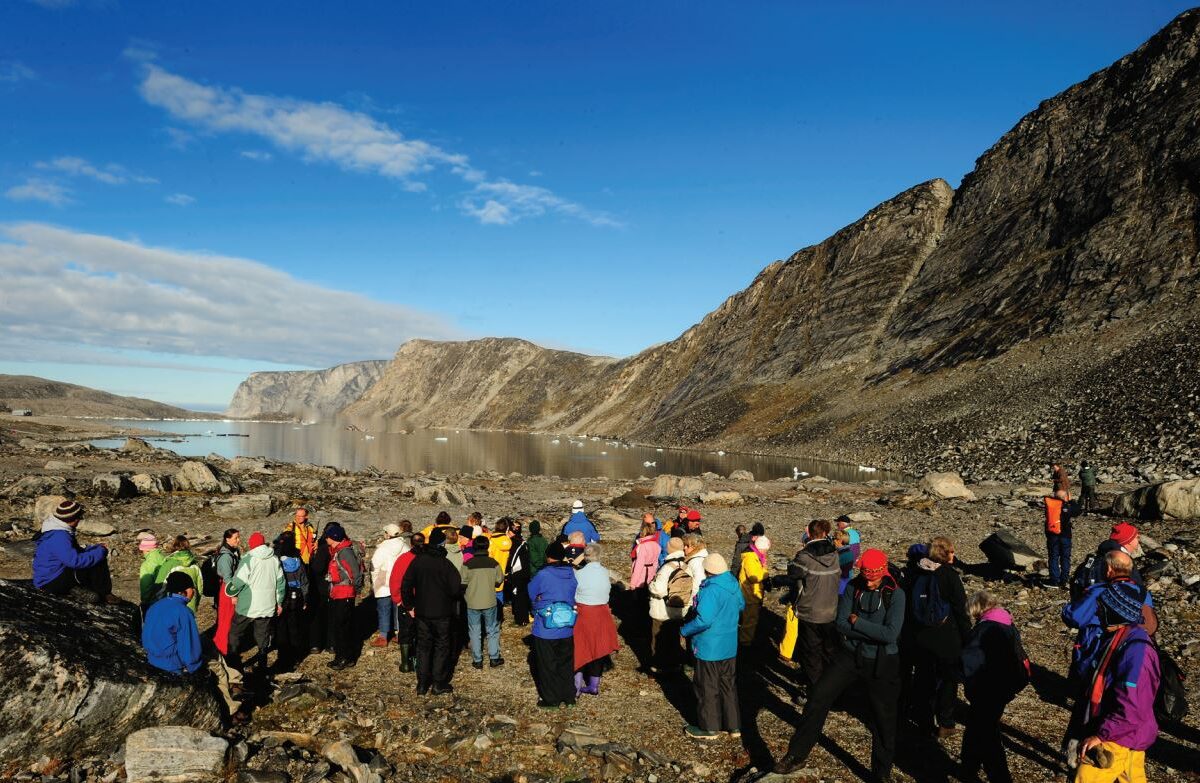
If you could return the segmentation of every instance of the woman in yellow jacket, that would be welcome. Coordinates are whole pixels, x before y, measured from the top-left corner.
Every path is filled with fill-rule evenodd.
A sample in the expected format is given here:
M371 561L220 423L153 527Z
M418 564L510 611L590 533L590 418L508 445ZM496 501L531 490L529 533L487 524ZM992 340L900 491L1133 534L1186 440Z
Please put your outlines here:
M754 640L763 599L763 583L767 576L766 564L767 558L766 554L772 544L766 535L760 535L751 542L749 550L741 555L741 564L738 580L746 603L740 619L738 633L739 645L746 646L751 644Z
M503 575L507 572L507 567L512 547L512 540L509 534L511 522L508 518L502 518L496 524L494 532L490 534L489 541L488 556L497 562ZM503 604L504 588L504 581L496 589L496 597L498 604Z

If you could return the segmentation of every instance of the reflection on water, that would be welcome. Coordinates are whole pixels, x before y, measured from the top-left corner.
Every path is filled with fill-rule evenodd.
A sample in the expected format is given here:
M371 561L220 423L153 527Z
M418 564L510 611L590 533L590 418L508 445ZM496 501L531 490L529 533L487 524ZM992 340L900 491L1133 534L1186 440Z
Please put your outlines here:
M382 470L403 473L423 471L448 474L490 470L571 478L603 476L620 480L661 474L698 475L708 470L725 476L737 469L750 470L759 481L794 476L794 470L843 481L900 478L884 471L868 472L856 466L790 458L702 451L663 449L574 436L459 430L418 430L409 434L353 431L333 422L304 425L289 423L226 421L148 421L110 420L114 427L147 428L179 434L179 439L148 438L154 445L191 457L214 453L229 458L240 456L260 456L275 460L330 465L351 471L373 466ZM95 446L110 448L121 446L123 439L92 441Z

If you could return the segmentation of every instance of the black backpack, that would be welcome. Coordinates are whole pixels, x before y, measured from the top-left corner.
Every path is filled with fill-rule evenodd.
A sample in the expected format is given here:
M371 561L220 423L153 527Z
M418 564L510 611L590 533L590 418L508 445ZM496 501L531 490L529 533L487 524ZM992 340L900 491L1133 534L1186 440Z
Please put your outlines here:
M201 562L200 569L202 580L202 594L206 597L216 597L220 578L216 568L216 562L217 558L221 553L219 549L207 555Z
M1104 560L1095 552L1088 554L1081 564L1075 569L1069 584L1069 592L1071 603L1077 602L1090 587L1104 579Z
M911 589L911 614L916 623L925 627L934 627L945 623L951 613L951 608L948 602L941 596L939 580L936 571L922 570L913 581Z
M1174 660L1163 650L1156 646L1160 664L1160 683L1154 704L1155 716L1160 724L1182 720L1188 714L1187 693L1184 674Z

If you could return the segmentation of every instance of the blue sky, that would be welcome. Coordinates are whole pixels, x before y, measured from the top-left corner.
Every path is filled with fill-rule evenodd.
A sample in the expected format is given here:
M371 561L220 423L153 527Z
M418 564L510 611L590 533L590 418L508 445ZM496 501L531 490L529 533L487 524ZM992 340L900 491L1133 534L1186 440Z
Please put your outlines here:
M247 371L389 357L405 339L514 335L550 346L623 356L676 336L753 279L762 267L834 232L889 196L936 176L957 184L979 155L1038 103L1134 49L1186 7L1176 3L560 3L137 3L120 0L6 0L0 7L0 350L0 372L34 374L177 403L221 405Z

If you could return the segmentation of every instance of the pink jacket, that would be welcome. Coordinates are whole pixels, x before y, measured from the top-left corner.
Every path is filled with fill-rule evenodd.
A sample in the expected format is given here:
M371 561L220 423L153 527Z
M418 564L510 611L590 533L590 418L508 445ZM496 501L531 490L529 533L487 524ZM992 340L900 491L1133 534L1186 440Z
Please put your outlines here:
M638 540L634 548L631 581L631 588L636 589L644 586L648 586L655 576L659 566L659 556L662 550L656 533Z

